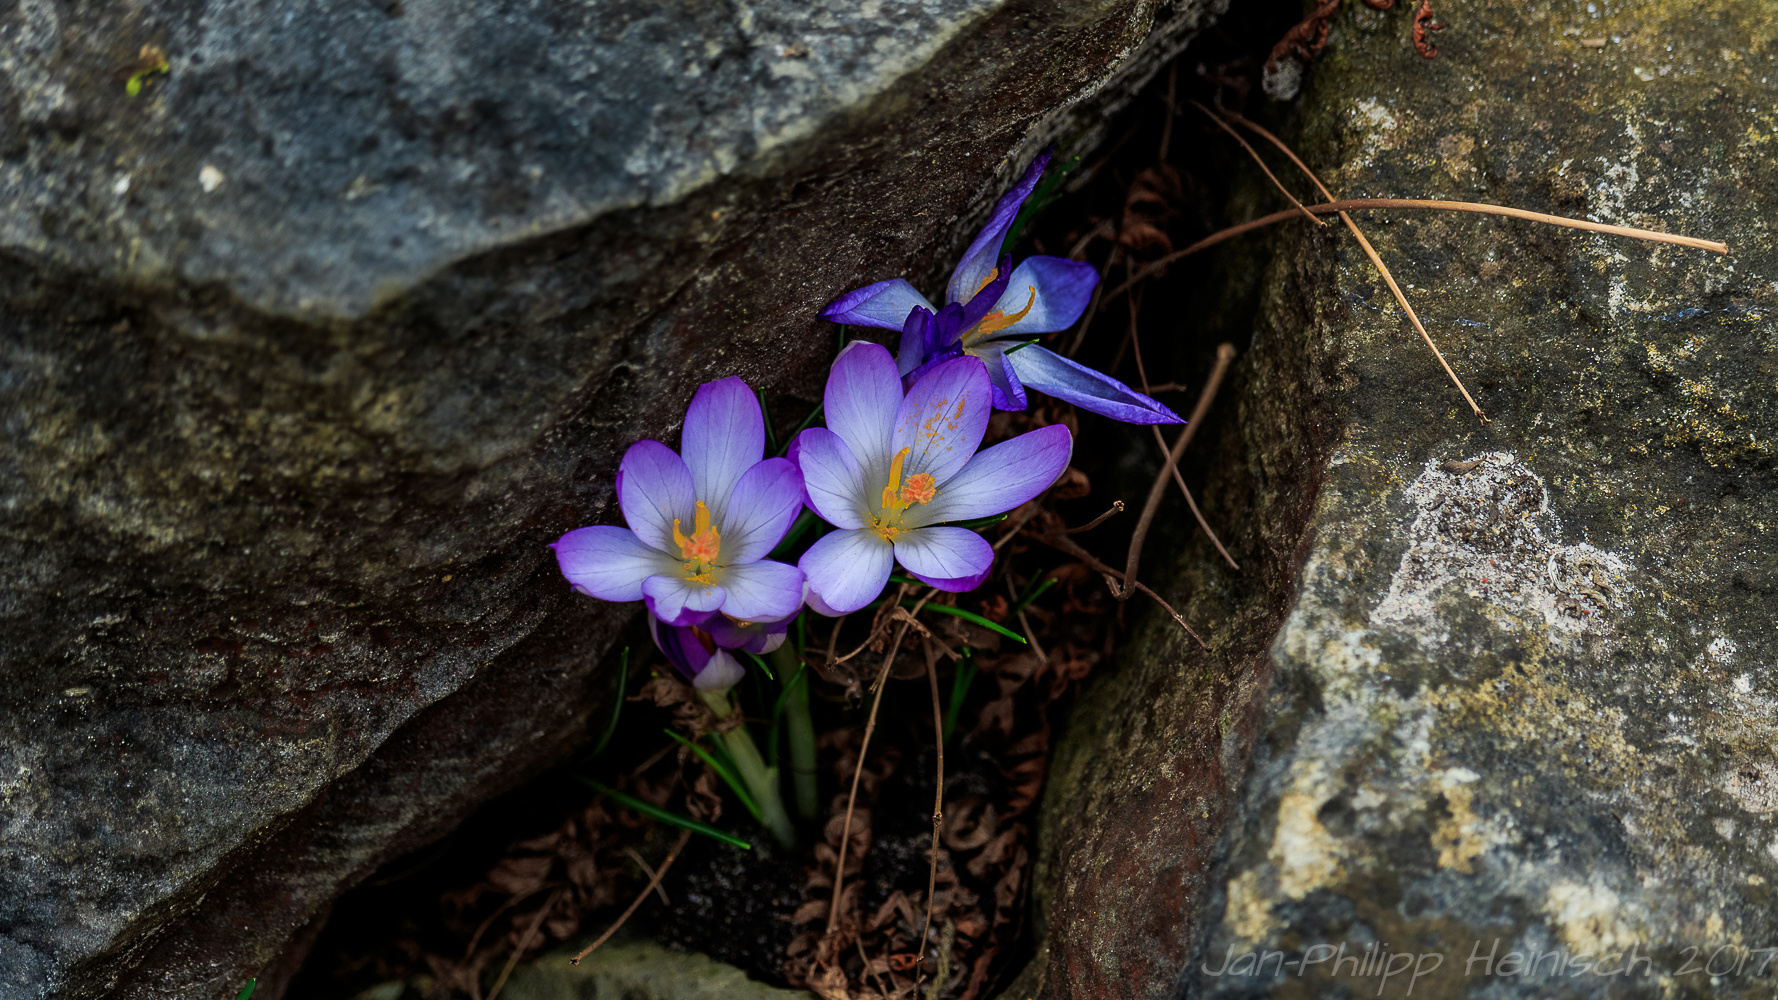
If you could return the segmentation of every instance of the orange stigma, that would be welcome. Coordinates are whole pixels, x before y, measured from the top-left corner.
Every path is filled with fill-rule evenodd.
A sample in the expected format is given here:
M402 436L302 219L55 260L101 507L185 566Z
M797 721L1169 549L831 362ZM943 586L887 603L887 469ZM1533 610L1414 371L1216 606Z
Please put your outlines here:
M997 311L992 311L983 316L963 337L966 342L990 335L1014 324L1025 317L1035 305L1035 286L1027 286L1029 295L1027 303L1020 311L1009 316Z

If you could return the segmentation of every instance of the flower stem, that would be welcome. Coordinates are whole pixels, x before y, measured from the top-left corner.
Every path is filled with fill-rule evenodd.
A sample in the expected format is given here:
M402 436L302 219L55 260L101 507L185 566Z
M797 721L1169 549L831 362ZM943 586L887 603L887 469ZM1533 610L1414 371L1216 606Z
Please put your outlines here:
M778 790L778 769L767 767L746 727L742 725L725 733L714 733L712 738L721 743L732 759L742 781L748 788L759 806L761 822L785 848L795 847L795 835Z
M769 655L787 687L784 696L784 718L788 737L789 757L798 816L805 820L817 819L818 805L816 746L810 707L808 668L800 663L792 643L787 642Z

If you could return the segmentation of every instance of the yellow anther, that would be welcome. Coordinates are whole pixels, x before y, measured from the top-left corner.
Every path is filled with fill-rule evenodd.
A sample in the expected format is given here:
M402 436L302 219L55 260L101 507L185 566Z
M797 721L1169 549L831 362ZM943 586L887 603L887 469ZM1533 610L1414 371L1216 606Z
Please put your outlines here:
M970 340L991 334L1014 324L1025 317L1035 305L1035 286L1027 286L1029 294L1028 301L1022 310L1009 316L997 311L992 311L983 316L965 337Z
M882 493L882 506L887 510L897 510L906 505L901 502L901 479L904 462L911 451L911 447L904 447L893 457L889 473L888 481Z
M998 275L998 268L996 267L985 277L971 295L972 299L996 279Z

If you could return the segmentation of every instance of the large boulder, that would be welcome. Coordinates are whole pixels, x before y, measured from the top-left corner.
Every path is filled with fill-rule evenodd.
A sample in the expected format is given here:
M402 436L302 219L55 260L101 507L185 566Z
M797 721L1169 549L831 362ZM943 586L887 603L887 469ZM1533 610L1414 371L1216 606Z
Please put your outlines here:
M696 384L726 375L812 397L832 340L813 312L841 290L894 273L922 277L949 254L1024 161L1053 138L1085 149L1099 121L1202 23L1216 0L837 2L283 2L30 0L0 10L0 563L0 997L229 997L253 974L274 1000L301 941L340 889L566 753L608 683L597 668L632 610L570 599L544 546L566 528L615 518L610 474L628 442L669 439Z
M1302 95L1292 141L1338 195L1484 201L1728 241L1732 256L1476 216L1368 212L1358 217L1492 423L1478 425L1343 227L1280 231L1223 461L1206 491L1208 513L1233 536L1243 575L1221 571L1201 545L1185 552L1168 594L1211 638L1214 654L1201 654L1160 614L1083 701L1060 746L1046 801L1037 890L1045 946L1011 997L1491 996L1768 996L1778 966L1772 892L1778 881L1778 433L1778 247L1768 218L1778 187L1771 161L1778 124L1778 32L1758 5L1534 5L1488 0L1447 8L1436 61L1414 54L1403 17L1347 4Z

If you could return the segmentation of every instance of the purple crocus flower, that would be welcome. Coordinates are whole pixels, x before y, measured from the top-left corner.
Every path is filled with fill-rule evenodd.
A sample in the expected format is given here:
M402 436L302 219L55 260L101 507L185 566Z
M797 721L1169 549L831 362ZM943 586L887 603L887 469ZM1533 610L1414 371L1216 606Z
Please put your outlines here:
M794 463L782 458L762 459L765 441L762 414L755 396L739 378L729 378L701 385L687 411L682 436L682 457L657 441L645 440L632 445L619 465L615 489L628 528L598 525L570 531L553 545L563 573L576 590L607 601L645 600L649 612L670 626L699 625L719 614L739 622L761 623L789 618L801 604L802 572L787 564L763 559L784 536L801 506L802 482Z
M1057 424L1020 435L977 454L990 414L991 385L983 362L973 357L953 358L934 367L903 396L900 373L886 348L854 341L836 358L825 391L826 428L810 428L797 437L792 454L802 471L809 505L838 530L821 537L801 558L809 607L830 616L862 609L883 590L895 560L920 580L944 591L963 592L980 585L992 567L994 549L975 531L941 522L977 519L1010 510L1044 491L1066 468L1073 444L1068 429Z
M1010 255L997 257L1001 245L1020 208L1033 191L1051 154L1039 155L1016 186L1005 195L950 277L943 308L935 307L905 279L891 279L854 290L829 305L820 315L835 322L903 331L897 361L908 386L932 366L964 354L982 358L991 381L994 409L1019 410L1025 407L1027 386L1113 419L1136 424L1184 423L1170 408L1108 376L1081 365L1032 342L1034 335L1066 329L1081 316L1099 279L1092 265L1052 256L1032 256L1013 269Z
M745 671L741 664L707 632L696 626L670 626L649 614L648 621L651 634L657 646L667 658L699 692L719 694L730 689L744 677Z

